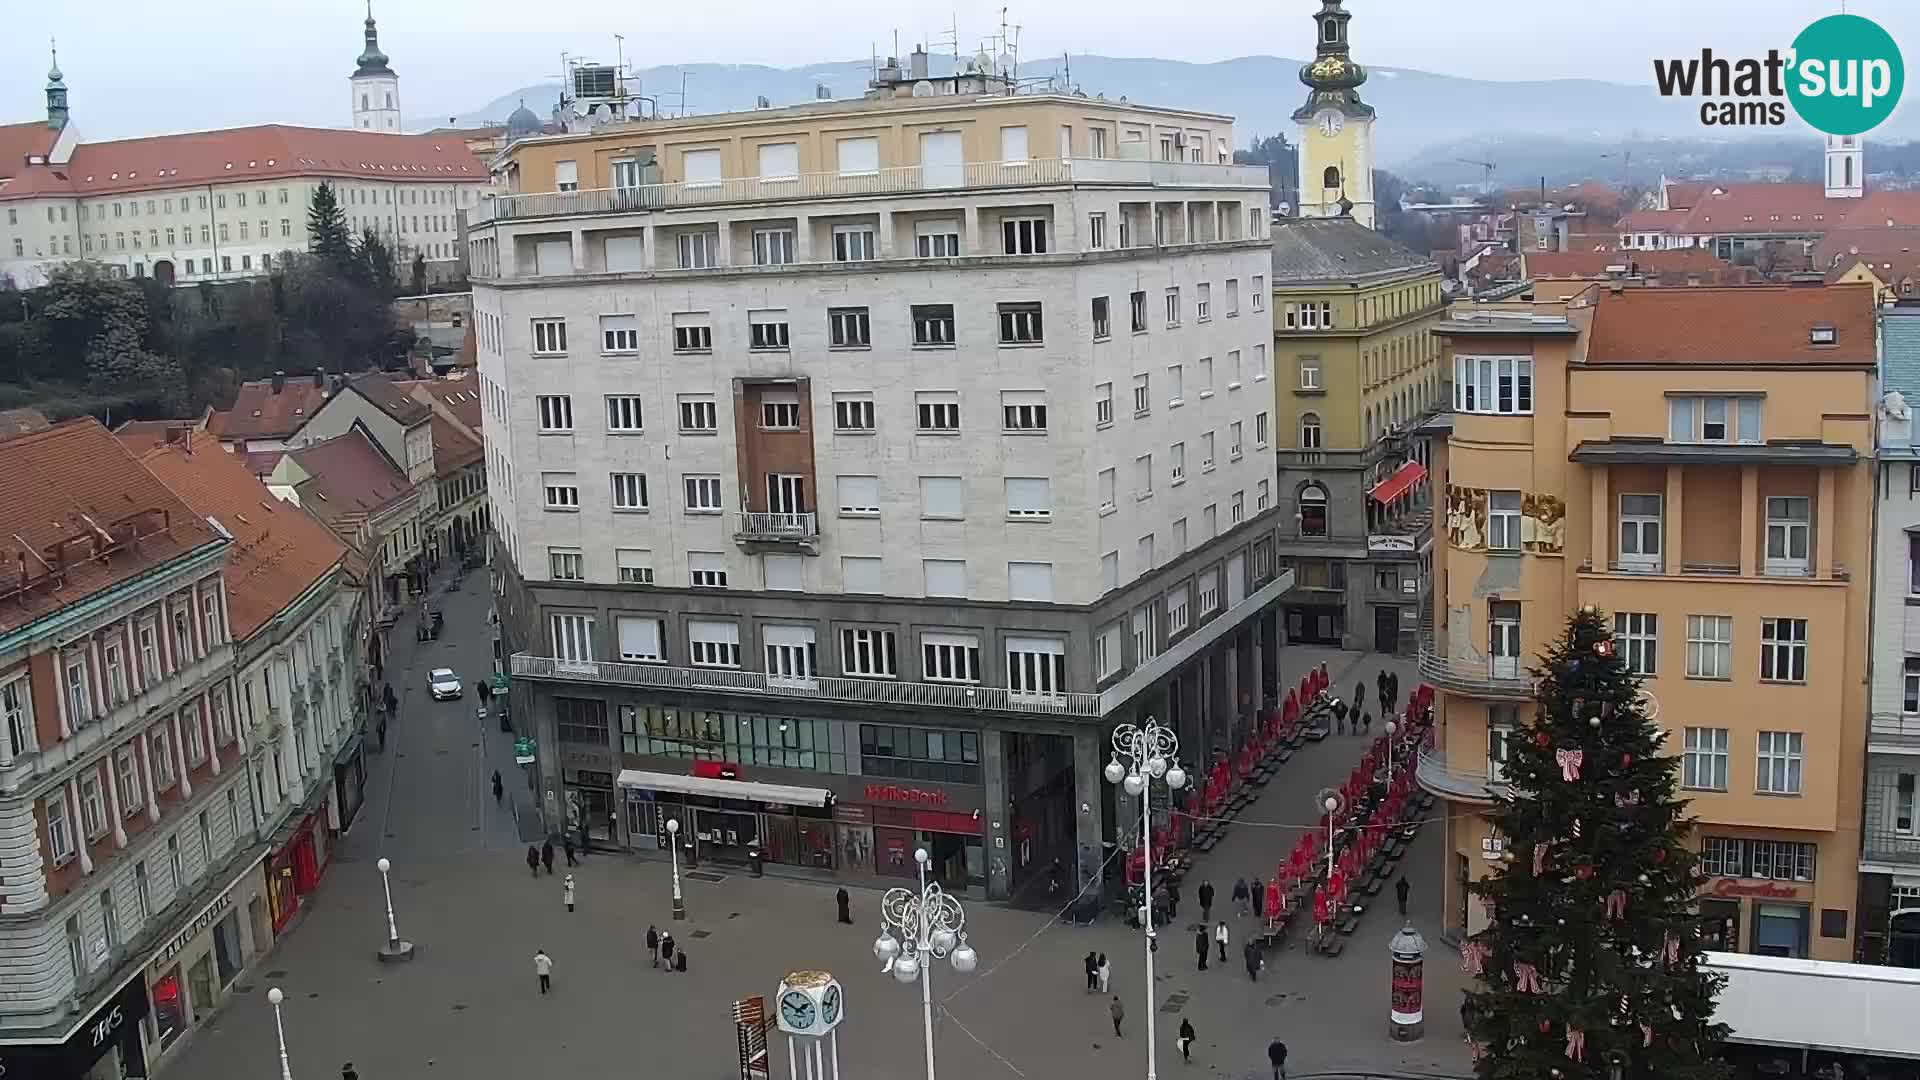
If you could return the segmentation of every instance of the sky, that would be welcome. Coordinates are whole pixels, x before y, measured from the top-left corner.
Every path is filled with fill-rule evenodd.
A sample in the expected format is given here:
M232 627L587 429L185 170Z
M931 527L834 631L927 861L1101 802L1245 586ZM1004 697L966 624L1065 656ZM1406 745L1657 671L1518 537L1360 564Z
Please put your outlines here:
M48 40L56 36L77 124L89 140L267 122L345 126L349 109L347 78L361 49L362 4L353 0L72 0L62 4L7 0L0 50L0 122L43 118ZM615 34L625 35L625 57L637 66L706 62L796 66L889 53L896 31L904 51L915 41L936 40L957 23L962 46L971 51L1000 28L998 3L926 3L921 0L731 0L726 4L530 4L522 0L375 0L381 44L399 75L409 127L470 111L521 86L557 77L563 51L611 61ZM1347 0L1355 58L1366 64L1497 80L1581 77L1650 85L1652 57L1694 55L1703 45L1736 58L1785 47L1804 24L1841 8L1843 0L1559 0L1499 6L1465 0ZM1314 0L1212 0L1192 10L1153 0L1047 0L1006 10L1025 56L1089 53L1209 62L1255 53L1301 58L1312 51ZM1908 63L1920 62L1920 1L1844 0L1848 10L1877 20L1906 49Z

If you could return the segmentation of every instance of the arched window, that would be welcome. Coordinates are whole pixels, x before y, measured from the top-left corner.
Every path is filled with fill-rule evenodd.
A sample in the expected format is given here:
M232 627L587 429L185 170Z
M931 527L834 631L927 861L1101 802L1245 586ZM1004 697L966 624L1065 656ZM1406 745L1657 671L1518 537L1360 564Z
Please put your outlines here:
M1308 483L1299 490L1297 512L1300 535L1322 537L1327 536L1328 524L1328 496L1325 488L1316 483Z
M1375 421L1373 408L1370 406L1365 409L1364 416L1364 422L1365 442L1370 446L1374 438Z
M364 111L369 109L369 96L365 94L361 94L361 109Z
M1338 189L1341 185L1340 171L1337 166L1330 165L1323 171L1323 187L1329 189Z
M1299 422L1298 449L1319 451L1323 447L1322 427L1320 417L1315 412L1306 412L1301 415Z
M385 108L389 109L393 109L393 97L390 92L385 94Z

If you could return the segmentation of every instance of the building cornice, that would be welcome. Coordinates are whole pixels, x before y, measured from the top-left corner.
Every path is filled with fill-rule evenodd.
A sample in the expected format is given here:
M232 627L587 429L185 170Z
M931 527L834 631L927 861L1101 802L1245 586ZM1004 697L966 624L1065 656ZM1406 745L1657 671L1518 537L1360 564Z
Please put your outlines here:
M159 583L164 579L187 575L220 561L232 542L229 537L221 536L185 553L141 572L121 582L30 621L12 630L0 634L0 655L51 640L62 643L79 632L82 625L92 620L102 612Z

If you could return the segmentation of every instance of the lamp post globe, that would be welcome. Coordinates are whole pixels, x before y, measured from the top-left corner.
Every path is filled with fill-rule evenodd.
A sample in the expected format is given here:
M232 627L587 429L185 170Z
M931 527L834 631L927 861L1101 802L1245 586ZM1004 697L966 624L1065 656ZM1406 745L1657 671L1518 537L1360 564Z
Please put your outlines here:
M1153 754L1146 762L1147 770L1154 778L1159 778L1164 775L1168 767L1168 762L1166 758L1158 754Z
M1124 777L1126 770L1116 758L1110 761L1104 770L1105 777L1110 784L1120 784Z
M965 941L962 936L960 945L951 953L950 962L956 971L962 974L968 974L975 970L977 963L977 954Z
M920 975L920 960L917 953L904 953L893 962L892 973L897 980L904 984L913 983Z
M1323 802L1323 808L1329 815L1337 810L1339 805L1338 801L1335 797L1329 796Z
M280 1005L284 999L284 995L281 989L277 987L273 987L268 992L267 997L270 1003L276 1007Z
M670 835L677 835L680 827L679 823L677 819L670 819L667 823L667 829Z
M383 874L387 874L391 868L391 864L389 859L382 857L377 862L377 869Z
M923 866L928 864L930 860L930 855L927 849L923 848L916 848L914 856L917 863Z
M1167 769L1165 779L1168 787L1173 790L1178 790L1186 787L1187 777L1186 772L1176 764Z
M1126 774L1122 786L1127 795L1137 798L1141 796L1146 787L1146 781L1138 772Z
M873 947L873 955L885 965L889 963L899 956L901 949L899 942L890 934L882 933L875 941Z

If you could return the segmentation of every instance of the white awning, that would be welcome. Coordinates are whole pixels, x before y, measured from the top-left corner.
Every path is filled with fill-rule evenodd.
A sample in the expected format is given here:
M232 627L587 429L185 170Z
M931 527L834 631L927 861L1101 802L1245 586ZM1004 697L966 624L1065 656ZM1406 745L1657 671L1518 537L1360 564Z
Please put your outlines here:
M617 779L617 786L623 789L637 789L670 792L824 808L832 794L825 789L634 770L622 770Z

